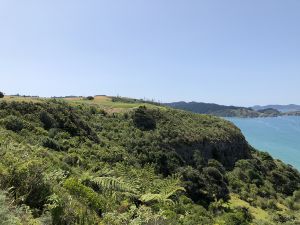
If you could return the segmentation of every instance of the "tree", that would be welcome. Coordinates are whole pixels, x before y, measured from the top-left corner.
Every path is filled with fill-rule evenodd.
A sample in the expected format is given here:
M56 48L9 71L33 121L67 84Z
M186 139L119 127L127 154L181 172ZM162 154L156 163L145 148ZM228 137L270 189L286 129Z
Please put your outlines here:
M93 96L89 96L85 99L90 100L94 100L94 97Z
M41 121L43 124L45 129L49 130L49 129L57 126L57 122L55 120L52 115L45 111L43 111L39 114L41 115L39 116Z
M42 144L44 147L59 151L60 150L62 149L59 143L55 140L51 138L47 137L42 140Z
M141 130L145 131L154 130L156 127L156 122L152 115L151 116L151 111L147 110L148 109L144 106L142 106L135 110L135 111L133 115L133 119L135 126Z
M4 93L2 92L0 92L0 98L4 98Z

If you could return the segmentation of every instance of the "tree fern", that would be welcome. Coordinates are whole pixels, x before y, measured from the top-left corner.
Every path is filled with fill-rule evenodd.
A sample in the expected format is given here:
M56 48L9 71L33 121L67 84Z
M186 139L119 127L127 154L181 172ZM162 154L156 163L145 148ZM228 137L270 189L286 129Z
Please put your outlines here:
M181 191L185 191L185 189L181 186L181 182L179 177L177 176L172 176L172 177L161 183L159 187L158 188L158 193L149 193L143 194L140 198L141 201L147 203L153 202L157 202L167 204L174 204L174 201L171 199L170 198L175 195L176 195L176 193Z
M138 190L132 185L123 181L122 178L108 177L96 177L90 180L92 182L97 185L100 190L105 193L115 197L118 195L124 195L130 197L134 197L138 195Z
M123 178L119 177L118 178L114 177L110 177L94 177L89 180L96 185L103 193L108 195L116 199L120 196L126 196L132 198L138 199L142 202L148 204L153 202L157 202L165 204L174 204L174 202L171 198L181 191L186 191L181 185L181 179L177 176L173 176L167 179L163 180L154 180L148 189L148 190L141 192L138 185L136 185L136 182L126 182Z

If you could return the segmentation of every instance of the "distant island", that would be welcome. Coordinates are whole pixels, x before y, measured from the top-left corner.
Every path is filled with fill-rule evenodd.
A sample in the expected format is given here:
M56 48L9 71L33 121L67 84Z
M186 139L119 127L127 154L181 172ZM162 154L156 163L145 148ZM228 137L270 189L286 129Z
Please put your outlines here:
M221 105L213 103L193 102L189 102L179 101L181 102L165 103L164 105L174 108L184 110L201 114L206 114L218 116L223 117L234 117L249 118L266 117L289 116L300 116L300 105L275 105L261 106L247 107L231 106Z

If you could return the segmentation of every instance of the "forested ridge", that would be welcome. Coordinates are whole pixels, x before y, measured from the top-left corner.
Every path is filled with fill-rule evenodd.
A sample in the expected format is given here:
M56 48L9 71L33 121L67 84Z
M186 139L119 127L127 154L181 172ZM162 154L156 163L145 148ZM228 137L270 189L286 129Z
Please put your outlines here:
M267 117L290 116L300 116L300 111L294 110L291 106L290 108L282 106L283 107L276 106L276 105L268 107L264 107L254 106L253 108L249 107L228 106L215 104L211 103L193 102L174 102L172 103L165 103L164 105L168 106L173 108L180 109L196 113L213 115L223 117L231 117L248 118ZM290 109L291 111L280 111L277 109L283 109Z
M194 114L146 102L131 101L125 108L118 97L105 105L123 106L125 110L118 110L95 103L97 99L91 98L80 101L73 101L44 99L36 101L16 101L4 99L0 101L0 224L70 224L147 225L162 224L179 225L218 224L222 225L265 224L300 224L300 173L292 167L272 158L269 154L253 149L246 141L240 130L231 123L215 116Z

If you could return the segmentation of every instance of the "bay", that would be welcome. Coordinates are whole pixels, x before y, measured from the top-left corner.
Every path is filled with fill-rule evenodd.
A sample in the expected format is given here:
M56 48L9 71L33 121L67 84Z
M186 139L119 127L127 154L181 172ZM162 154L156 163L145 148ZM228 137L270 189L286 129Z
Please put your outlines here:
M268 152L275 158L279 159L291 165L300 170L300 117L288 116L282 117L256 118L224 118L232 122L240 128L249 143L254 147L259 150Z

